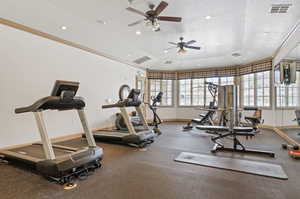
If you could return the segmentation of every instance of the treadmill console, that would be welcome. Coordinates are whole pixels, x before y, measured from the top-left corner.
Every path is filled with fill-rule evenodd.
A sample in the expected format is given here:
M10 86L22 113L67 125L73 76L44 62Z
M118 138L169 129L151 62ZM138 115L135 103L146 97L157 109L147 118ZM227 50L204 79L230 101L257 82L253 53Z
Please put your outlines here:
M133 101L139 101L140 90L138 89L131 89L130 93L129 93L127 98L132 100Z
M66 81L62 80L56 80L56 81L51 93L51 96L59 96L63 98L66 97L71 97L73 98L76 94L79 87L79 82Z

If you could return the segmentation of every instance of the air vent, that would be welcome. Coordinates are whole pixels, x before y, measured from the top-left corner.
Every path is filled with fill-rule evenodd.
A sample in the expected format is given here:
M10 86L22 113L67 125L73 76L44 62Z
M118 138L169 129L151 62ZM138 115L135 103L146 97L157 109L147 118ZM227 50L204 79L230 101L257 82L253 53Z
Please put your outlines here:
M242 55L239 53L232 53L233 58L234 57L238 57Z
M172 61L168 60L169 61L165 61L164 64L172 64Z
M133 62L137 64L141 64L149 60L151 60L151 58L147 56L146 56L139 58L133 61Z
M270 13L274 14L279 13L287 13L288 9L293 5L291 4L272 4L270 11Z

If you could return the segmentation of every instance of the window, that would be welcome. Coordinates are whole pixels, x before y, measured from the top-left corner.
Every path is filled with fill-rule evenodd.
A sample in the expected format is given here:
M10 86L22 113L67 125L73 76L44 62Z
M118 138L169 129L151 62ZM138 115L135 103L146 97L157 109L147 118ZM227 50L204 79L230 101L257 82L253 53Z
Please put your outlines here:
M221 83L224 85L234 84L234 77L215 77L211 78L189 79L179 80L179 105L182 106L209 106L209 104L213 99L205 82L211 82L218 85Z
M254 100L254 74L250 74L248 75L244 75L243 78L243 101L244 106L253 106L255 105Z
M204 106L205 97L205 79L203 78L201 79L193 79L192 82L192 105L197 106Z
M221 77L220 80L220 85L223 85L221 86L226 85L234 85L234 77Z
M279 107L283 108L286 107L295 107L300 106L299 101L300 88L299 84L300 80L300 72L297 72L297 79L296 84L288 85L289 86L281 85L276 86L276 106Z
M192 106L190 105L197 106L204 106L205 86L204 81L205 83L205 79L203 78L201 79L189 79L179 80L179 105L182 106Z
M266 72L255 73L246 75L245 74L242 79L243 91L243 106L247 106L270 107L270 71L266 71Z
M259 73L256 74L256 90L257 92L256 97L257 101L256 105L259 107L269 107L270 105L270 73L268 70L267 72L263 72Z
M192 104L191 99L191 81L192 83L191 79L185 79L183 80L179 80L179 105L183 106L187 105L191 105Z
M173 80L150 80L150 97L152 96L156 96L160 91L163 92L162 102L159 104L162 106L172 106L173 104Z

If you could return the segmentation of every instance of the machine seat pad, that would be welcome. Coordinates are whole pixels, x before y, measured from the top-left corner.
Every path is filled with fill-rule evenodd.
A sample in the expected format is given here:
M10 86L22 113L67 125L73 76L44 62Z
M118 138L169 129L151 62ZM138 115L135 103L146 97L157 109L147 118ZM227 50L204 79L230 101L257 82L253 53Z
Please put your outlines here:
M245 120L253 121L255 123L260 123L260 118L248 116L247 117L246 115Z
M193 121L192 122L196 123L200 123L201 121L201 119L195 118L191 120Z

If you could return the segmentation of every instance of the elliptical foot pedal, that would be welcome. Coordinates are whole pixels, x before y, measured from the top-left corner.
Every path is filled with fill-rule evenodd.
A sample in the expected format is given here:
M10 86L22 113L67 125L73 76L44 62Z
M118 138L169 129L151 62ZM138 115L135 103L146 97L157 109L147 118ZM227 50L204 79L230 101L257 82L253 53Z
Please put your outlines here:
M63 188L65 189L63 190L71 190L77 187L77 184L73 182L68 182L70 183L65 184Z

